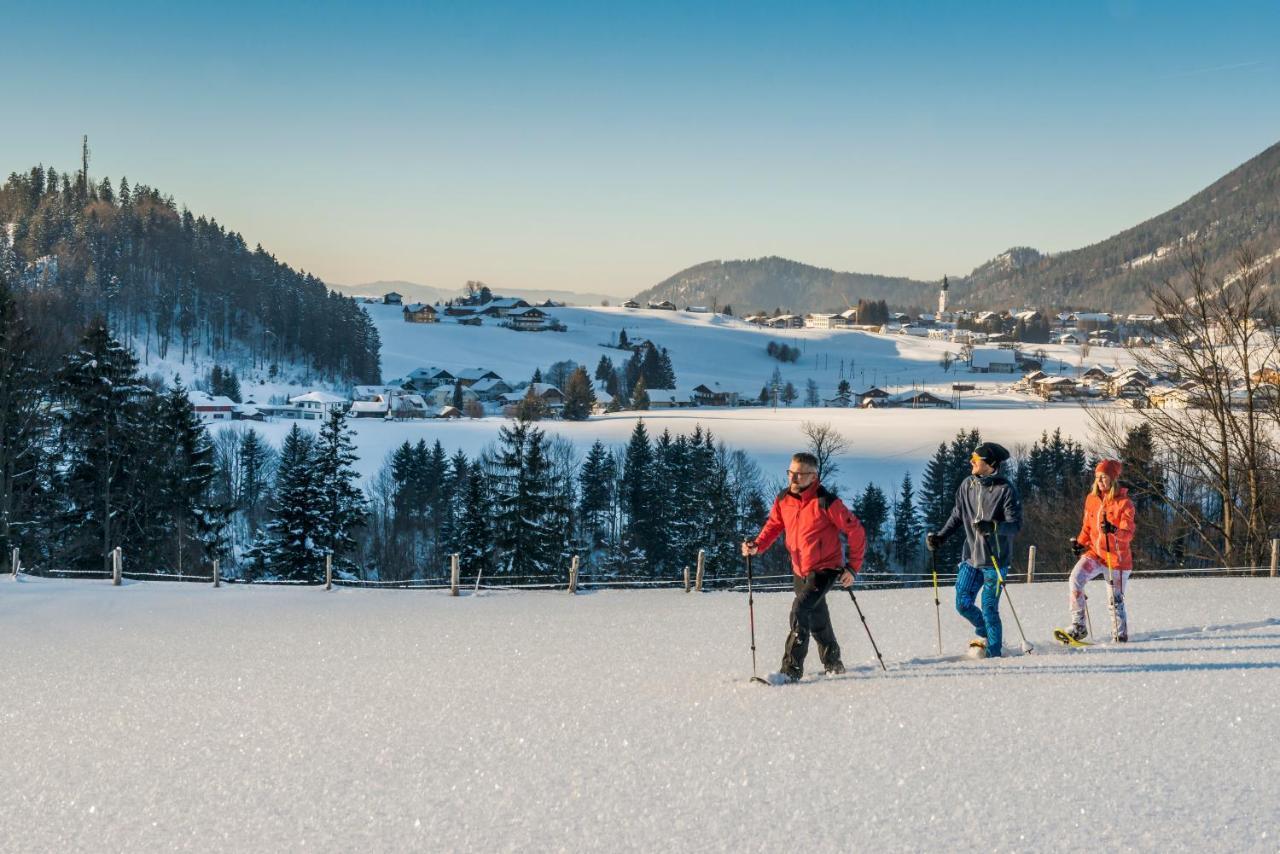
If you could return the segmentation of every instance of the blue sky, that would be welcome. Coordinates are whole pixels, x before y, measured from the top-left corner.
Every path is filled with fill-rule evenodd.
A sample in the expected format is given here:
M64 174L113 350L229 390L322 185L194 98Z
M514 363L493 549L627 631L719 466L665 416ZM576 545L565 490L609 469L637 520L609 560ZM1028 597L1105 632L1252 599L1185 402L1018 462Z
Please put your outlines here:
M0 0L9 35L0 60L5 87L0 172L76 164L80 134L90 134L93 173L155 185L293 264L340 283L402 278L449 288L477 277L498 285L633 293L703 259L780 255L836 269L931 278L963 273L1014 244L1054 251L1087 245L1169 208L1280 139L1279 3L1018 3L724 3L330 4L16 3Z

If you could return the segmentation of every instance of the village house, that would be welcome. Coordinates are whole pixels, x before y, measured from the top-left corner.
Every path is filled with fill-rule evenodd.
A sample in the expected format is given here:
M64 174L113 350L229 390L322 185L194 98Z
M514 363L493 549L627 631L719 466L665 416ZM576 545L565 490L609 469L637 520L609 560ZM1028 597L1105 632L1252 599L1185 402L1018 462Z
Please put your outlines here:
M440 385L425 395L429 403L438 406L453 404L456 386ZM478 395L470 388L464 387L460 390L463 404L479 400Z
M889 397L890 393L885 390L878 387L873 386L862 390L855 390L851 392L851 402L853 406L862 407L870 401L880 401Z
M194 410L201 420L207 422L229 420L233 420L237 404L228 397L219 395L210 395L204 392L192 390L188 394Z
M386 416L390 420L420 420L430 417L431 413L423 396L415 393L402 393L391 398Z
M628 299L622 303L622 308L632 309L636 309L640 308L640 304L633 299Z
M647 307L650 309L676 311L677 309L675 304L667 300L656 301L648 301Z
M476 381L469 386L469 390L482 402L494 402L503 396L514 391L512 386L500 378L489 378Z
M509 312L506 319L512 328L519 331L538 331L546 328L549 318L547 314L535 306L521 310Z
M401 294L394 292L389 292L384 295L382 302L385 304L392 305L401 305L403 298Z
M521 298L505 298L501 299L495 299L485 303L477 308L477 313L484 316L495 317L506 317L519 311L531 308L531 304Z
M1035 382L1034 386L1035 392L1046 401L1053 399L1056 395L1059 399L1075 395L1077 391L1077 383L1070 378L1061 376L1043 377Z
M826 329L843 328L845 324L844 320L838 314L816 313L812 313L804 316L804 327L809 328Z
M432 305L423 303L415 303L402 307L403 317L406 322L419 323L436 323L439 321L438 312Z
M299 412L296 417L306 420L318 420L323 418L330 410L346 408L348 402L345 397L328 392L320 391L313 391L289 398L288 403Z
M971 371L982 373L1014 373L1017 369L1017 360L1015 351L1001 349L975 349L972 354Z
M952 402L922 389L901 392L879 399L868 398L860 405L867 408L953 408Z
M401 384L404 389L411 391L426 391L446 383L452 386L456 379L452 373L442 368L434 367L414 369L405 377Z
M514 406L520 403L532 390L534 395L540 399L545 406L553 412L557 412L563 408L564 396L560 390L553 385L545 383L533 383L524 387L502 395L499 399L504 406Z
M692 389L692 402L698 406L736 406L738 401L739 393L719 389L717 383L715 388L709 387L705 384L699 384Z

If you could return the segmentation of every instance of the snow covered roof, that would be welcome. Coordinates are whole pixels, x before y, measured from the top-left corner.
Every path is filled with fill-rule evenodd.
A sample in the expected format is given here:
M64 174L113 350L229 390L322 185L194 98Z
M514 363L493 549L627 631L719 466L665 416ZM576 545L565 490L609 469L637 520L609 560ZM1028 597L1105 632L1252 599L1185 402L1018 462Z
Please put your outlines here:
M351 413L370 412L385 413L388 409L388 403L384 400L358 400L353 402L349 410Z
M996 364L1007 365L1016 364L1016 357L1014 351L999 349L974 349L973 354L973 367L978 368L989 367Z
M473 392L478 393L492 391L501 386L510 389L511 385L501 378L494 378L492 379L483 379L475 382L469 387Z
M332 405L341 404L346 402L346 398L338 395L323 391L313 391L304 394L289 398L289 403L294 404L310 402L328 405Z
M471 368L456 373L455 377L459 379L479 381L484 380L501 379L500 375L493 371L485 368Z
M193 406L198 409L213 408L223 408L230 409L235 407L235 402L228 397L219 395L210 395L204 392L198 391L189 391L188 396Z

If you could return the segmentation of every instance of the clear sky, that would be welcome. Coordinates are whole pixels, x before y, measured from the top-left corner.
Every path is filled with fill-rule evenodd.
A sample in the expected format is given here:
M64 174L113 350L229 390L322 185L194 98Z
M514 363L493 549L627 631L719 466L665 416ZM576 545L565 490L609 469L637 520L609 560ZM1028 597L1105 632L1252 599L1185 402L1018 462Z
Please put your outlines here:
M1014 244L1054 251L1083 246L1160 213L1280 139L1280 3L1081 2L591 3L73 3L0 1L6 33L0 55L0 172L76 165L81 133L91 136L91 176L142 180L262 244L284 261L338 283L404 279L449 288L476 277L494 284L631 294L701 260L779 255L841 270L933 278L965 272Z

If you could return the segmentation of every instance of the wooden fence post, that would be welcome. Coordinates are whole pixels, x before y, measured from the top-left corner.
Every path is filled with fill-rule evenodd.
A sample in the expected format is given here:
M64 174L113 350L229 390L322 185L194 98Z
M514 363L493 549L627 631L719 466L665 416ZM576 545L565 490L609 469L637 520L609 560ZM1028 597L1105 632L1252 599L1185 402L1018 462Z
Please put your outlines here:
M704 549L699 549L697 554L696 575L696 588L697 592L703 592L705 554Z
M1028 551L1027 576L1026 581L1029 584L1034 582L1034 574L1037 549L1036 545L1030 545Z
M579 555L574 555L571 562L569 578L569 586L568 591L571 595L576 593L578 579L579 565Z
M326 554L325 563L325 590L332 590L332 554Z
M111 553L112 567L112 576L113 586L120 586L122 583L122 559L121 548L116 546Z
M219 560L215 559L213 562L213 584L214 588L220 587L220 567Z
M454 597L459 596L460 568L460 555L457 553L452 553L450 560L451 568L450 595Z
M11 568L12 576L16 579L19 573L20 565L19 548L15 547L12 551L11 560Z
M1280 539L1272 539L1271 545L1270 577L1277 577L1278 559L1280 556Z
M690 592L690 569L687 564L683 569L683 588L686 593Z

